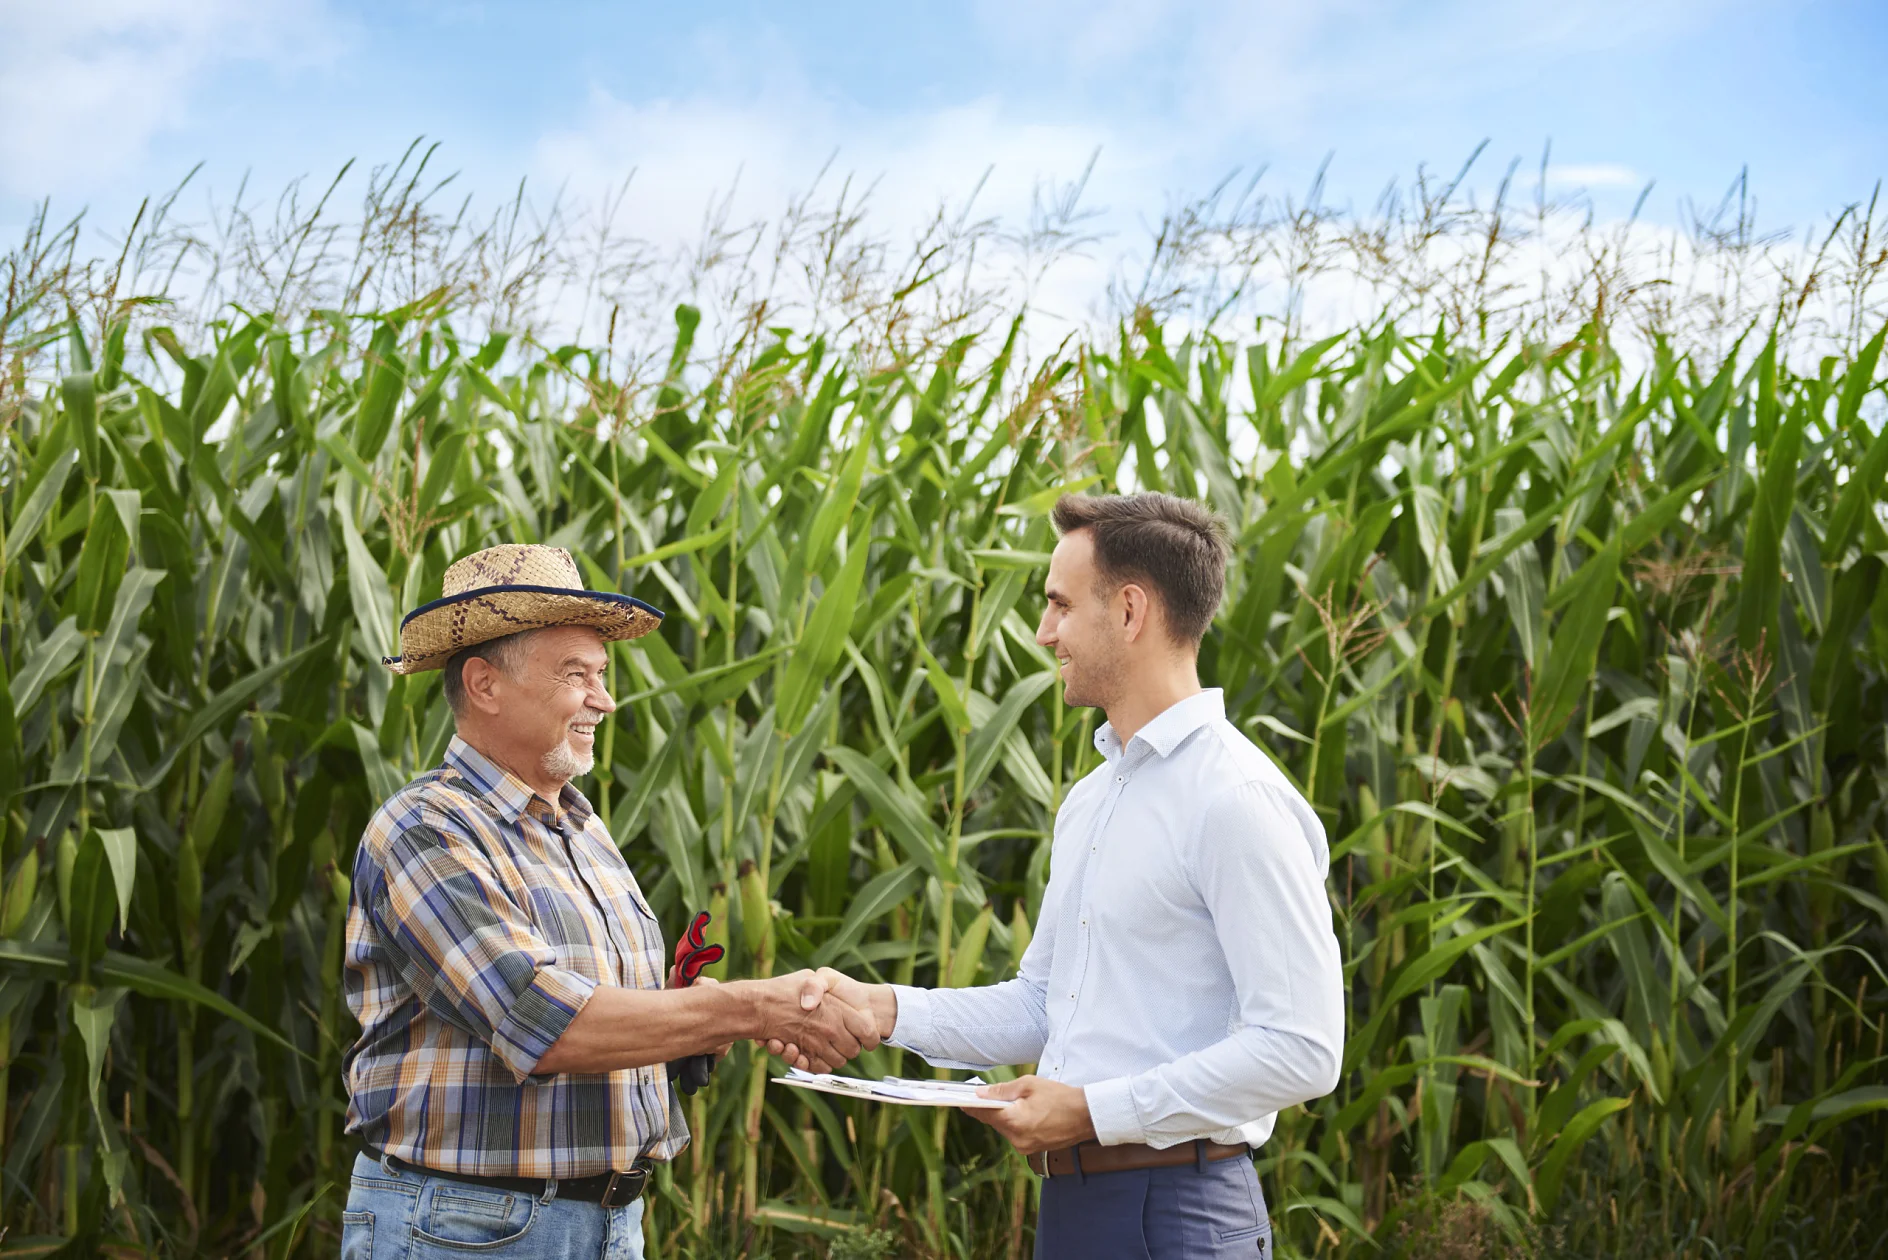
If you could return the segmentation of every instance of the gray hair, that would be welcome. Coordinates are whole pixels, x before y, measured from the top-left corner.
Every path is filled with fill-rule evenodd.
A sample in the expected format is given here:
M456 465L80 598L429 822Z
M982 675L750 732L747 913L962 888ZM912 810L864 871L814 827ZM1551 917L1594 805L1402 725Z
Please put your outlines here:
M443 670L443 686L445 698L456 719L463 716L466 697L463 676L464 663L475 658L484 660L514 680L523 664L528 641L540 629L530 629L483 642L460 650L449 658Z

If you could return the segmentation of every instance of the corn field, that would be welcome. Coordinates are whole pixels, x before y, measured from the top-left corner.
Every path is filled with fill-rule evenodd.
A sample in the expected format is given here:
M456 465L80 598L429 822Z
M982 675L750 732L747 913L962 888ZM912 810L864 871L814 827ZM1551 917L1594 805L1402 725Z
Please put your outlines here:
M1309 343L1171 335L1153 318L1126 322L1115 340L1024 364L1014 324L899 359L756 327L702 371L695 310L683 306L661 388L629 391L588 351L459 339L442 302L295 324L237 315L197 335L114 320L63 345L63 379L26 394L0 434L0 1087L3 1255L304 1256L333 1254L351 1157L339 1060L353 1037L338 960L354 843L379 800L441 755L452 728L437 676L386 673L399 613L436 596L449 561L497 541L568 546L592 582L669 610L661 634L611 648L618 711L585 787L672 934L704 907L730 950L725 977L828 964L876 979L967 987L1014 974L1043 891L1055 808L1095 760L1092 713L1063 706L1052 661L1032 640L1058 494L1160 488L1203 498L1230 520L1236 557L1201 672L1324 817L1351 1004L1344 1078L1336 1094L1285 1114L1257 1160L1283 1255L1882 1255L1887 1148L1888 598L1880 335L1802 376L1759 330L1719 363L1664 348L1630 371L1598 320L1564 343L1493 348L1385 325ZM766 1088L766 1057L740 1046L688 1109L695 1140L650 1196L652 1255L1027 1255L1034 1178L982 1125ZM888 1046L859 1061L870 1075L930 1070Z

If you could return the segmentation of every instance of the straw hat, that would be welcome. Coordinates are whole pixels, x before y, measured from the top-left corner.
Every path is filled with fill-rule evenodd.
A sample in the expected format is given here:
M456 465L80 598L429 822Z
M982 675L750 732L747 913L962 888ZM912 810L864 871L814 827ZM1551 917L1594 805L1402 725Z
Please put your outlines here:
M592 627L608 642L637 638L657 628L664 612L628 596L585 589L576 563L568 550L549 546L505 544L481 550L450 565L443 578L443 596L412 611L400 623L400 656L383 658L383 663L396 674L410 674L442 668L451 656L462 649L508 635L541 628L572 625Z

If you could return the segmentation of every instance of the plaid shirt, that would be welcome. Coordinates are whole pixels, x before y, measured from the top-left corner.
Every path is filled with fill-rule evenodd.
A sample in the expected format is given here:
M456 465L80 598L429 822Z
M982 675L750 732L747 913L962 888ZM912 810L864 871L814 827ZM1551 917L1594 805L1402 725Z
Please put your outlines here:
M349 1130L387 1153L436 1170L473 1174L568 1178L630 1168L639 1153L669 1160L689 1141L682 1111L661 1065L601 1074L534 1076L532 1070L600 984L660 990L667 972L661 931L623 858L582 794L567 784L555 807L455 736L441 767L420 776L388 800L371 819L357 852L345 945L347 999L363 1033L345 1058Z

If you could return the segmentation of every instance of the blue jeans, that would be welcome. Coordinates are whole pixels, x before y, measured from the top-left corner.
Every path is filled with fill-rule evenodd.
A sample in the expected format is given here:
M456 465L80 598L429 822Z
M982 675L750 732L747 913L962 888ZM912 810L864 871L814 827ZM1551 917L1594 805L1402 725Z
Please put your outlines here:
M1218 1260L1223 1257L1256 1260L1272 1258L1271 1229L1263 1195L1251 1159L1235 1158L1208 1163L1203 1170L1194 1165L1052 1177L1043 1181L1035 1250L1036 1260Z
M357 1154L343 1221L341 1260L463 1260L477 1256L501 1256L511 1260L643 1260L643 1200L612 1209L593 1203L494 1189L445 1178L421 1176L409 1170L396 1171Z

